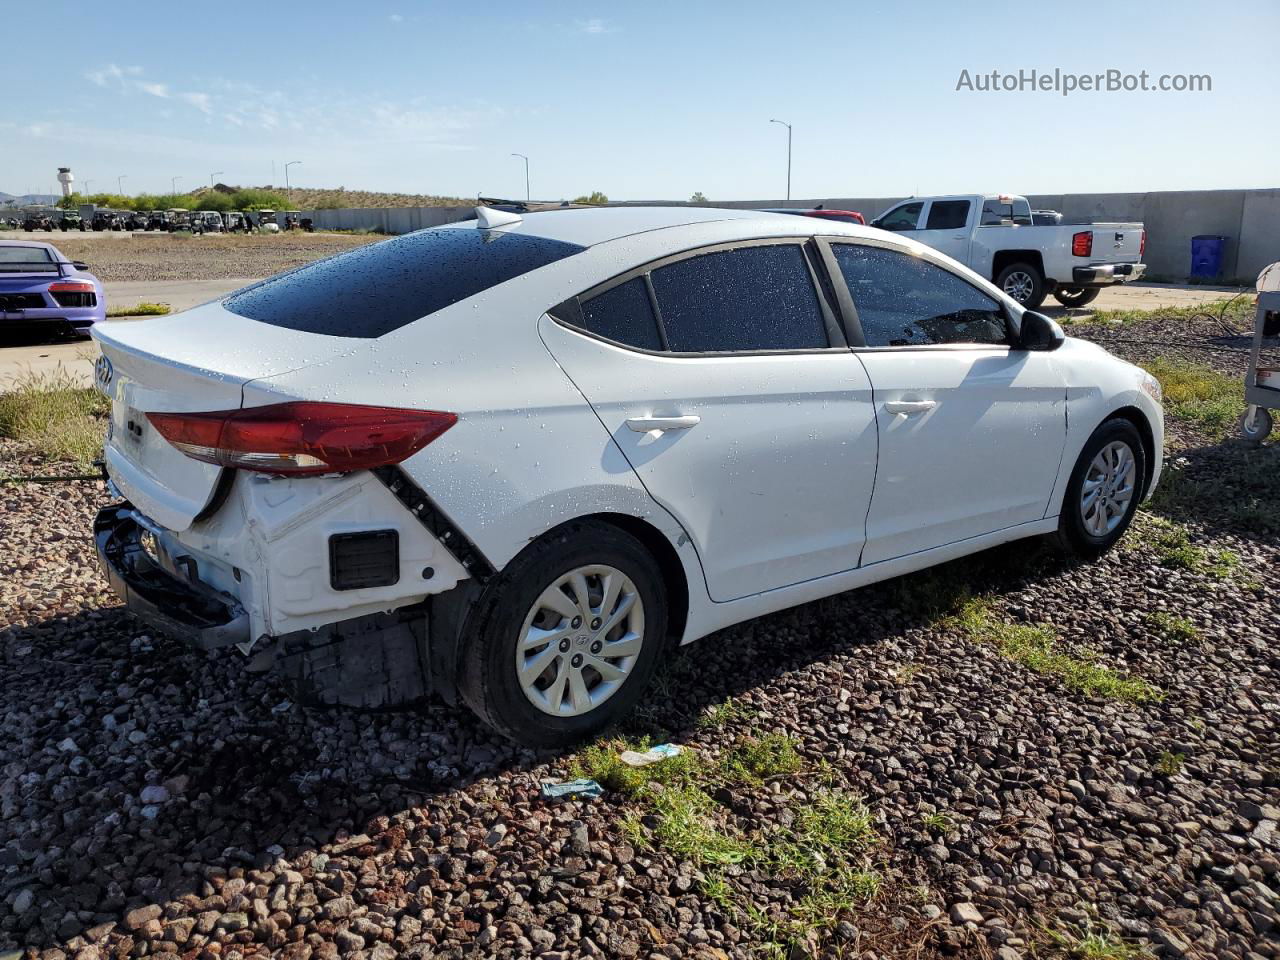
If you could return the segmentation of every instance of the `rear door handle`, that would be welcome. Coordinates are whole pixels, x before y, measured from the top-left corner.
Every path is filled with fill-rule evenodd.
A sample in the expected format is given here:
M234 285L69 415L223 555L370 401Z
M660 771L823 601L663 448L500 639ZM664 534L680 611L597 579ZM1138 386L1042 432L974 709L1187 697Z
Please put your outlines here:
M660 432L690 429L700 423L700 417L695 415L685 415L687 416L664 417L642 417L627 419L626 424L629 429L639 433Z
M908 416L925 413L937 407L936 401L930 400L921 401L887 401L884 406L887 413Z

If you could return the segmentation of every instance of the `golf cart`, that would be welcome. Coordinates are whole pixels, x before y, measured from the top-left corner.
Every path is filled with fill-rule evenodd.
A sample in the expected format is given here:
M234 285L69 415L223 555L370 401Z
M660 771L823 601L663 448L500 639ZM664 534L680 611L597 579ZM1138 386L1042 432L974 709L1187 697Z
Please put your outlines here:
M272 210L259 210L257 213L257 224L260 231L268 233L276 233L280 231L280 226L278 222L276 213Z
M62 216L59 223L59 228L64 232L74 229L82 231L86 230L86 226L81 216L78 211L67 210L63 212Z

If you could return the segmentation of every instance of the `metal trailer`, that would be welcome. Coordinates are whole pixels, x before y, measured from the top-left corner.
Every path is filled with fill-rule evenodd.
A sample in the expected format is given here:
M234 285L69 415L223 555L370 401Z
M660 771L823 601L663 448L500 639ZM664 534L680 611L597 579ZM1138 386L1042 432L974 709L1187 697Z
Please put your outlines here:
M1258 294L1254 336L1245 379L1245 392L1246 410L1240 420L1241 433L1247 439L1261 443L1270 434L1274 421L1272 410L1280 410L1280 357L1276 348L1280 345L1280 291L1263 291Z

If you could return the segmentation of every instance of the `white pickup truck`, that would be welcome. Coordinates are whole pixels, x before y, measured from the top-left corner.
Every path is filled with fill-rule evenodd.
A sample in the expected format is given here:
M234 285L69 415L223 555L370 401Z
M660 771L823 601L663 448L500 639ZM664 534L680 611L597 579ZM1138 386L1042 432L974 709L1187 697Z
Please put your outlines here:
M1048 293L1066 307L1082 306L1094 300L1102 287L1139 278L1146 269L1141 260L1145 252L1146 232L1141 223L1064 223L1053 225L1034 226L1030 204L1025 197L1013 195L956 195L905 199L871 221L870 226L904 234L942 252L988 278L1029 309L1037 309Z

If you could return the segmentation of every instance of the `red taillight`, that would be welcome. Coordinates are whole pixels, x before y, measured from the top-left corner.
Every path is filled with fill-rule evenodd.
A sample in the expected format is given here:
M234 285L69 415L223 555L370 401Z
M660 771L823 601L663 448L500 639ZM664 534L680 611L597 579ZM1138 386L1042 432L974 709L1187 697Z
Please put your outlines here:
M430 443L456 423L456 414L383 407L300 401L227 411L200 413L147 413L148 419L165 439L189 457L209 463L266 473L298 476L352 471L399 463Z
M1147 238L1147 233L1144 228L1141 232L1139 253L1140 259L1145 253L1145 249Z
M64 281L56 281L51 283L48 288L51 293L62 292L82 293L87 292L94 292L94 288L92 283L85 281L68 280Z
M1083 257L1091 256L1093 235L1092 231L1083 231L1073 234L1072 239L1072 256Z

